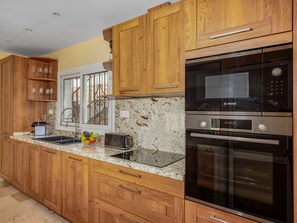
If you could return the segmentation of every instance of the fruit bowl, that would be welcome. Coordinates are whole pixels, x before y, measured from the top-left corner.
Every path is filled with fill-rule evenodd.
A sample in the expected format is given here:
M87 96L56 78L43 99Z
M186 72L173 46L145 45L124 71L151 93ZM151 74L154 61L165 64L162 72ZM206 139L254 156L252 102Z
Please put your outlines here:
M84 146L92 146L96 145L97 142L99 138L99 134L97 133L90 132L90 133L85 131L85 133L84 131L80 138L82 143L83 143Z

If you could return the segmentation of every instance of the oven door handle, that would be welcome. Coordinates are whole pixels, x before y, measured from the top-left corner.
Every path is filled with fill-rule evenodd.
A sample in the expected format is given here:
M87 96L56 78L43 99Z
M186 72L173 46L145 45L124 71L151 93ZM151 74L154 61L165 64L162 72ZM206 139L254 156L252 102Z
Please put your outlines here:
M193 137L205 138L214 139L218 139L227 140L243 142L257 143L264 144L275 145L279 145L279 140L262 139L254 138L236 137L231 136L215 135L203 134L195 133L191 133L190 136Z

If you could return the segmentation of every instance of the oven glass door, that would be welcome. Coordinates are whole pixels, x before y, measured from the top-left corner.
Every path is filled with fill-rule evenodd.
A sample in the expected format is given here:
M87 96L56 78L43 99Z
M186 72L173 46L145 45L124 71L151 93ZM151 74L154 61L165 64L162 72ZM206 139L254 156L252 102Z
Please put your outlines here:
M186 66L186 111L212 111L251 112L261 112L262 98L262 50L254 50L238 53L225 55L206 60L204 59L190 62Z
M216 139L216 135L212 138L206 138L200 137L201 133L191 131L187 131L186 164L186 196L205 202L223 207L237 212L241 212L251 216L256 216L260 218L278 222L292 222L292 192L291 171L292 159L290 151L286 149L291 147L291 139L286 137L274 137L260 136L253 142L249 142L250 134L233 134L234 140L230 139L230 133L225 133L221 139ZM227 136L226 140L222 139ZM241 141L237 141L238 137Z

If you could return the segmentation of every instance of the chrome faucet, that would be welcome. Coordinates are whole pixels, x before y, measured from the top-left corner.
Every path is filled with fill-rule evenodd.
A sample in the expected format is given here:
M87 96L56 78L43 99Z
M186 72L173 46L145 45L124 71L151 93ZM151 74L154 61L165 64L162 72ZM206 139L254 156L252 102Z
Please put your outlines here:
M60 119L60 125L63 125L64 113L65 111L70 110L74 113L74 118L72 114L72 121L75 121L75 126L74 137L77 138L78 138L78 137L80 133L79 130L80 132L79 127L79 123L78 118L79 118L76 110L72 108L69 107L69 108L62 109L64 110L61 112ZM66 127L68 126L68 122L70 121L66 121Z

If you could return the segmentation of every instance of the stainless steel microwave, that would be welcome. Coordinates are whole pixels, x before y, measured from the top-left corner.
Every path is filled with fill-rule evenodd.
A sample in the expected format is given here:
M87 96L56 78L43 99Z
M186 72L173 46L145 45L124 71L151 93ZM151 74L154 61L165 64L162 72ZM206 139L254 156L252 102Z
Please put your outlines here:
M292 78L293 74L292 59L292 44L281 45L221 55L210 57L187 60L186 65L186 114L221 114L246 115L291 116L292 112Z

